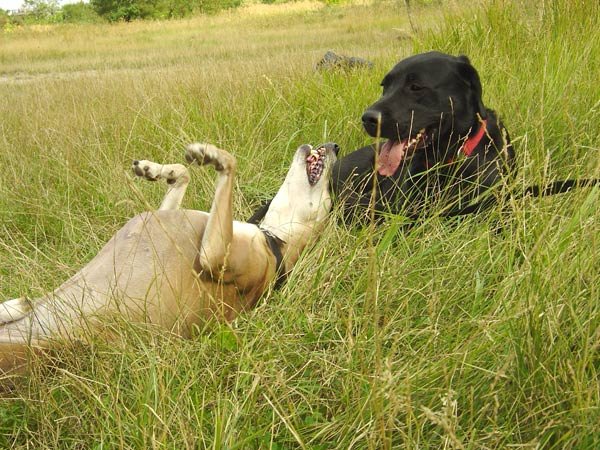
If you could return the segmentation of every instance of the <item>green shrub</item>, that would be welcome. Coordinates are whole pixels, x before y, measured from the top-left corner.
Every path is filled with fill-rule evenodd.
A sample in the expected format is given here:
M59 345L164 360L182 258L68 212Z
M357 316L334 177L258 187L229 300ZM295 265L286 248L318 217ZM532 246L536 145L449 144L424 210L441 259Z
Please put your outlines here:
M63 21L69 23L95 23L101 21L101 19L94 9L91 4L81 2L79 3L63 5L62 9L62 13Z

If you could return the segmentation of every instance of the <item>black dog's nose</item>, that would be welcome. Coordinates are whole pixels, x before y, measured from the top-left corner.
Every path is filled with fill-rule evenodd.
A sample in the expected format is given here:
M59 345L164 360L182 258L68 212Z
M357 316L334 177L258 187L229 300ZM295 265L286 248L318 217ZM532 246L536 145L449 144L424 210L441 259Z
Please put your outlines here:
M376 126L381 123L382 119L382 115L381 112L374 110L367 110L362 116L362 120L363 124L367 124Z
M374 137L381 131L382 121L382 112L368 108L362 116L362 120L363 126L367 132L369 134Z

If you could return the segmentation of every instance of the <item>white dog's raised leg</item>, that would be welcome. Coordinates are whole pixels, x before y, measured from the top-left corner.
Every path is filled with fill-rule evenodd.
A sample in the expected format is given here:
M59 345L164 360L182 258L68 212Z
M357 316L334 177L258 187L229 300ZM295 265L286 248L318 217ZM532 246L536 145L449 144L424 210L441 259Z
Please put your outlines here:
M189 172L186 167L180 164L160 164L146 160L134 160L132 167L133 172L138 176L150 181L156 181L164 179L169 187L158 210L167 210L178 209L180 206L190 180Z
M231 154L210 144L197 143L187 145L185 157L188 162L203 165L209 164L214 166L218 174L217 183L208 221L202 240L199 258L199 262L203 269L214 276L222 271L226 265L226 259L230 249L233 235L232 198L233 185L236 168L236 160Z

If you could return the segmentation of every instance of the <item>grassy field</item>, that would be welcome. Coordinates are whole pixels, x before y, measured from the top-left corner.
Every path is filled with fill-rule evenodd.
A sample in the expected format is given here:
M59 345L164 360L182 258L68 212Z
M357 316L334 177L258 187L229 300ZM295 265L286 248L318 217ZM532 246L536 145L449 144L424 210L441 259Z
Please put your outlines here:
M267 294L258 307L232 324L215 327L189 341L133 324L118 324L118 341L74 346L56 354L56 368L38 368L0 396L0 448L58 448L367 449L597 449L600 445L600 191L594 188L546 199L513 200L506 218L499 211L455 221L429 220L404 233L401 217L392 217L380 228L346 229L332 220L321 239L305 253L283 290ZM360 114L379 94L380 78L399 58L431 49L469 56L481 75L485 103L500 112L515 142L520 166L517 186L571 176L600 177L600 7L596 1L466 2L457 1L412 8L410 26L404 2L374 2L333 8L314 3L253 7L212 17L169 22L25 28L0 35L0 298L40 295L69 277L94 254L129 217L161 201L162 187L135 182L127 170L133 158L181 162L183 145L191 140L206 140L233 151L240 163L235 195L236 216L242 219L278 188L297 144L335 140L346 153L370 141L360 126ZM329 73L315 72L314 65L328 49L373 60L374 69ZM184 206L205 210L212 197L213 172L196 170Z

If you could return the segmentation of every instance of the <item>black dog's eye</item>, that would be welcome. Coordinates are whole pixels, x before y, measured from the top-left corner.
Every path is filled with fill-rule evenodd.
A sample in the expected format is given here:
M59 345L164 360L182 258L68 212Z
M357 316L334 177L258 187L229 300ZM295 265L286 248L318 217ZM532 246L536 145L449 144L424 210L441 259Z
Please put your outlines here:
M420 85L414 83L409 86L410 91L416 92L421 91L425 88L424 87Z

